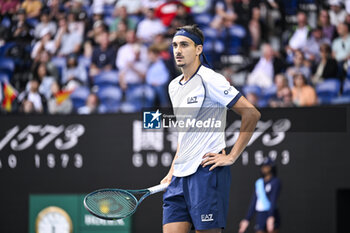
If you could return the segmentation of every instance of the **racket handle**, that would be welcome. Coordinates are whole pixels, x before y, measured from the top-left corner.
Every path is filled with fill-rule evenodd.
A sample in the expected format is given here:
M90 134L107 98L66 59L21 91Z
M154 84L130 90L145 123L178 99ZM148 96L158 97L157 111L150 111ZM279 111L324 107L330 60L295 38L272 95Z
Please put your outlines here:
M147 189L150 191L150 195L151 194L157 193L163 191L167 188L169 184L168 183L164 183L164 184L157 185L149 188Z

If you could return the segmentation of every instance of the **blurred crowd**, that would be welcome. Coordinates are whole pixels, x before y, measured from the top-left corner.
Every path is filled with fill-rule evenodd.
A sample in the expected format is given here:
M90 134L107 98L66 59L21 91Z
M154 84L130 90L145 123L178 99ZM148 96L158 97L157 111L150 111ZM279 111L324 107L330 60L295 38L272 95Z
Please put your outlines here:
M152 0L0 0L0 92L1 112L65 114L74 113L82 114L128 112L137 112L146 107L158 106L165 107L170 106L167 90L168 82L181 73L173 62L171 40L178 27L189 24L197 24L205 34L204 52L212 68L220 72L257 107L292 107L350 103L350 1L334 0L325 1L317 0Z

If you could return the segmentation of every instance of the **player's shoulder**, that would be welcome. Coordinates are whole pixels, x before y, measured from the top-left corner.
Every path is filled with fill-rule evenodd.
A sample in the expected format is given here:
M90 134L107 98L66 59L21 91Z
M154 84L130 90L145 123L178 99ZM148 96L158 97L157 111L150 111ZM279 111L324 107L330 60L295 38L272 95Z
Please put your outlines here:
M198 71L197 74L202 78L204 82L213 82L226 80L226 78L221 74L203 65L202 65Z

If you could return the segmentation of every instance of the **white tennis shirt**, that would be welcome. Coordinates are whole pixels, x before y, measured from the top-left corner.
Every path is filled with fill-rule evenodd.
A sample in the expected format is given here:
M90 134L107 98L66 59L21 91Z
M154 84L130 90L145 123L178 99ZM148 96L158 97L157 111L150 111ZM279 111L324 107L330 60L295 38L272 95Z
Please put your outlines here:
M178 127L178 142L179 148L177 153L178 157L174 163L174 176L181 177L187 176L195 173L198 167L202 161L202 157L207 153L212 152L217 153L226 147L224 131L226 124L226 118L227 108L231 109L242 95L220 74L202 65L201 65L192 77L185 83L180 82L184 75L181 75L171 81L169 85L169 94L177 121L183 121L185 126L182 128Z

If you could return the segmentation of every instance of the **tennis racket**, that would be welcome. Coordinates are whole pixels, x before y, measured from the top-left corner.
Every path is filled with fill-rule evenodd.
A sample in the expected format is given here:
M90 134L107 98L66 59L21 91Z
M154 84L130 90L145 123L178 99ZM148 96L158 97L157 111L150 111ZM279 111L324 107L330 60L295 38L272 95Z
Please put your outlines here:
M87 210L93 215L99 218L107 220L115 220L125 218L135 213L137 208L144 199L153 194L163 191L167 188L168 184L162 184L145 189L137 190L110 189L100 189L88 194L84 199L84 205ZM143 195L139 200L134 195Z

